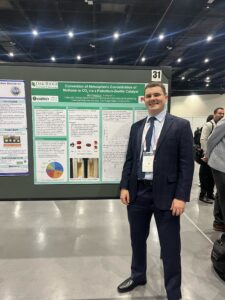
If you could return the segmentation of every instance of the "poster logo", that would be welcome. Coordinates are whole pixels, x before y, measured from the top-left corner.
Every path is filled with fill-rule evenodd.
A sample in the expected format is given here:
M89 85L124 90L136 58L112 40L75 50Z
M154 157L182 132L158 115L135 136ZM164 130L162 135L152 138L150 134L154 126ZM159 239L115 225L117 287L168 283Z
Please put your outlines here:
M11 92L14 96L18 96L20 93L20 88L16 86L13 86L10 91L11 91Z
M58 102L58 96L53 96L39 95L40 96L34 95L36 96L32 96L32 102Z
M56 81L33 81L31 82L31 86L34 90L35 88L40 89L58 89L58 82Z

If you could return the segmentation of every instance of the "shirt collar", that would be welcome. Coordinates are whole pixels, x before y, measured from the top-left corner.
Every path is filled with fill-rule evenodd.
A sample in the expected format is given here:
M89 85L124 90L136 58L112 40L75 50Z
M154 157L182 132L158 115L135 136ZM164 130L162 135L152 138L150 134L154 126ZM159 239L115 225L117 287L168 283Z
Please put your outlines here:
M167 111L166 107L164 110L157 115L153 116L160 122L162 122L165 118ZM148 121L149 118L151 117L153 117L149 114L146 121Z

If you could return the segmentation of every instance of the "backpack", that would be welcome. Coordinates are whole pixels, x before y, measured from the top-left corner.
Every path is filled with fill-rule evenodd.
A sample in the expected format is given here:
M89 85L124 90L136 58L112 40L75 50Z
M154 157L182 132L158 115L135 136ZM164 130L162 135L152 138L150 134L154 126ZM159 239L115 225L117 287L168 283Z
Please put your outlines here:
M202 129L203 127L199 128L197 128L194 133L194 144L197 145L201 146L200 140Z
M206 164L202 161L203 155L204 157L204 152L202 148L201 149L201 144L200 140L203 127L199 128L197 128L194 133L194 157L195 161L199 164ZM214 127L214 124L211 120L210 122L212 125L212 129L210 133L210 135L213 131Z
M225 281L225 234L222 234L221 238L215 241L213 247L211 254L211 260L213 264L214 269L221 279Z

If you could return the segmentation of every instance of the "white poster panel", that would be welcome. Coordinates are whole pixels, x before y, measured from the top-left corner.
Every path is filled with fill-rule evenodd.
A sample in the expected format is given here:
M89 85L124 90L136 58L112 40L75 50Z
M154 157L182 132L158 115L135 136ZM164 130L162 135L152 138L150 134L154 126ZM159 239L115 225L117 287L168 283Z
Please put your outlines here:
M27 124L26 115L26 104L24 99L1 99L0 97L0 129L2 130L9 129L7 130L13 129L11 130L20 129L26 129Z
M0 130L0 176L6 175L8 176L12 175L25 174L28 172L28 165L27 142L27 130Z
M147 110L137 110L139 111L135 111L134 116L134 121L136 122L145 118L149 115L148 114Z
M66 110L64 109L35 109L34 115L35 119L35 134L37 137L42 136L56 137L59 136L66 136Z
M119 181L121 177L121 174L128 142L130 128L133 122L133 111L129 110L102 110L102 126L103 130L102 137L102 166L103 164L102 173L102 179L104 182L111 181Z
M36 173L36 181L43 183L61 183L67 181L67 161L66 157L67 153L67 142L64 140L36 140L35 143L36 154L36 158L35 163L37 172Z
M28 175L28 156L27 133L27 128L26 107L25 96L24 81L0 80L0 176Z
M99 136L99 110L77 109L70 109L68 112L69 136L69 148L70 170L70 181L99 181L99 147L100 143Z
M0 80L0 98L20 98L25 99L25 92L24 81L10 80Z

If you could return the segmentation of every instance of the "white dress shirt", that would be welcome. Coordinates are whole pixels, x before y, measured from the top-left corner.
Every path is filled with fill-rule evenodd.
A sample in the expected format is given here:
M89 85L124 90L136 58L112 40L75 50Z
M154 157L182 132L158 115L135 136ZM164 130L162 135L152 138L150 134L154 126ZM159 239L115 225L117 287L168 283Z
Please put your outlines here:
M167 109L165 109L157 115L154 116L156 118L154 122L153 134L152 135L151 144L150 153L154 154L154 153L156 149L158 140L164 123L166 114L167 113ZM145 147L145 138L148 130L150 126L150 122L148 122L148 119L153 116L151 115L149 114L146 120L145 126L143 131L142 138L141 153L144 151ZM145 179L150 180L154 179L153 178L153 173L145 173Z

